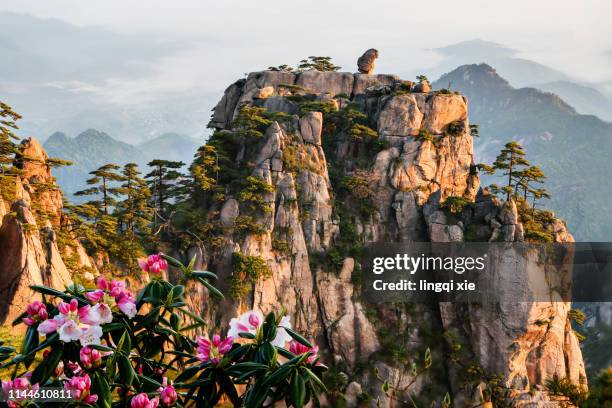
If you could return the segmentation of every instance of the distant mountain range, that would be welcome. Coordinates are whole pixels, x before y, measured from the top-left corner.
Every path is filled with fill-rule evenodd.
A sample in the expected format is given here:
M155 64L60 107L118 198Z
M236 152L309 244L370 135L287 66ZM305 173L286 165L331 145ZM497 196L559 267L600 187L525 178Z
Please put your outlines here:
M71 201L79 202L81 198L73 196L75 192L86 187L86 179L90 178L89 172L105 164L110 163L121 165L131 162L137 163L143 174L147 171L147 163L156 158L183 162L189 166L198 147L203 143L189 137L173 133L164 134L150 141L135 146L117 140L105 133L94 129L89 129L72 138L61 132L54 133L45 141L44 146L50 156L72 161L72 165L55 170L54 173L62 189Z
M505 142L515 139L524 144L529 158L534 164L540 165L548 176L546 186L553 195L548 206L555 210L559 216L567 220L569 228L579 241L609 241L612 237L612 192L609 187L612 168L610 157L612 150L612 123L605 122L594 116L580 114L558 95L533 88L514 88L488 64L462 66L444 75L432 85L436 88L445 88L450 82L452 89L462 93L468 97L471 120L480 125L480 139L476 141L476 150L479 161L491 163Z
M539 63L526 59L517 57L518 51L493 42L476 39L433 49L437 53L444 58L437 66L429 70L430 77L435 78L444 74L459 66L477 63L486 63L495 68L498 74L509 82L512 86L520 88L528 86L557 94L578 111L583 114L593 114L604 120L612 121L612 95L609 84L584 83L564 73Z

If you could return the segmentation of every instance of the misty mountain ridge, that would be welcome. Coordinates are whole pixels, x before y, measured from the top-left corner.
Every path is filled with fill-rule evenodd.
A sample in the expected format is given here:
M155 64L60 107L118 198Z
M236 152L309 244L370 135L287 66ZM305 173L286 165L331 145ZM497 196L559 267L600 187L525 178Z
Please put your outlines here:
M612 192L601 187L608 185L612 166L608 158L612 152L612 124L604 121L595 116L580 114L558 95L533 88L514 88L488 64L473 64L459 67L443 76L433 84L435 89L445 88L451 83L451 89L468 96L471 121L480 125L480 138L475 141L476 158L482 162L491 163L506 142L516 140L524 144L529 160L542 168L548 177L545 187L551 192L550 207L567 220L570 229L579 241L609 241L612 237L612 221L609 216L612 211ZM494 181L484 176L484 185Z
M131 162L137 163L143 175L147 170L147 163L154 159L160 158L175 161L181 161L189 166L197 149L202 143L190 137L174 133L164 134L150 141L135 146L115 139L106 133L93 129L89 129L72 138L61 132L55 132L46 140L43 146L51 157L55 157L71 161L72 165L56 169L54 173L62 189L71 200L78 202L81 198L73 196L75 192L84 189L90 172L107 163L113 163L122 166Z
M494 42L475 39L433 49L436 52L445 58L439 65L429 71L432 78L439 77L459 66L484 63L494 67L499 76L516 88L531 87L554 93L560 96L580 113L596 115L607 121L612 121L612 95L606 91L606 83L598 84L586 83L548 66L526 59L517 57L518 51Z

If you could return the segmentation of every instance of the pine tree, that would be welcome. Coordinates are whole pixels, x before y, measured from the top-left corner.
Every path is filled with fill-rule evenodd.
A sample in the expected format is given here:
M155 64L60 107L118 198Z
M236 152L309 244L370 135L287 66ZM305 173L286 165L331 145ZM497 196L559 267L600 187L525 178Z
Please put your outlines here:
M116 204L116 197L121 194L121 190L116 183L124 180L123 176L116 171L121 167L114 164L106 164L89 173L94 176L86 181L86 184L94 186L75 193L76 196L101 196L101 200L93 200L88 203L98 206L103 215L108 215L112 212L110 211Z
M178 183L184 178L184 174L177 170L181 168L186 164L180 162L157 159L148 163L149 166L153 168L151 172L146 175L145 178L151 192L155 210L157 211L156 218L161 217L166 219L173 202L185 193L184 185Z
M149 201L151 194L146 182L140 175L137 164L133 163L128 163L122 168L123 183L118 192L125 198L117 204L116 215L119 221L119 226L122 232L126 232L131 239L135 239L137 234L146 235L150 234L150 224L152 217L153 209L149 206Z
M525 153L522 146L517 141L512 141L507 143L501 151L493 164L493 168L496 170L504 170L502 174L508 177L506 186L502 189L506 194L506 200L509 200L511 196L515 193L514 187L520 178L521 172L525 167L529 166L529 163L525 157Z
M10 193L14 190L10 187L14 177L19 172L13 165L15 155L18 151L18 147L15 141L19 139L14 132L19 127L15 124L21 117L18 113L14 112L11 107L0 100L0 193L6 198L12 198Z
M331 57L314 56L310 56L306 59L301 60L298 66L299 71L313 70L324 71L338 71L342 67L334 65L331 61Z

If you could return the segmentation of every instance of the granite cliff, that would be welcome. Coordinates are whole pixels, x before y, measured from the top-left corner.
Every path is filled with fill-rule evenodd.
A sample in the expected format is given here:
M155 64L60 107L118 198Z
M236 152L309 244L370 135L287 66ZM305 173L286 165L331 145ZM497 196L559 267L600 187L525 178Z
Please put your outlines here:
M221 225L216 243L191 249L203 254L203 266L215 271L227 282L246 279L235 261L236 254L263 260L270 271L251 282L247 296L227 302L217 311L202 311L214 322L224 321L238 309L286 309L296 326L328 349L327 361L349 381L338 388L351 407L371 397L382 406L400 406L401 392L396 400L385 396L380 387L384 379L398 390L411 384L413 394L443 394L448 389L456 406L476 406L490 394L494 380L508 390L504 398L514 406L558 406L542 391L545 381L555 375L577 382L584 381L584 367L579 346L568 319L569 303L547 302L477 306L435 303L428 305L369 305L360 299L359 268L355 248L375 242L406 241L523 241L523 228L514 201L502 202L480 187L468 117L468 100L454 92L432 92L427 81L415 84L392 75L310 71L301 72L267 71L252 73L228 87L213 113L210 124L220 135L233 131L244 105L282 113L273 119L258 142L238 141L232 161L248 169L248 175L268 186L259 193L263 206L254 212L245 196L226 185L224 198L209 207L209 218ZM411 363L418 360L425 347L431 347L436 370L412 384ZM478 372L467 385L468 374L449 361L457 344ZM545 227L557 243L574 241L562 221L552 218ZM443 204L456 196L474 203L458 217L450 216ZM254 218L258 228L237 234L245 217ZM353 126L344 116L362 113L361 125Z
M37 140L30 138L21 142L15 165L20 171L11 186L3 191L0 197L0 321L4 324L10 324L37 295L28 286L33 285L43 285L63 290L65 286L72 283L72 273L79 269L95 271L95 267L79 242L70 235L66 219L62 212L63 208L62 194L52 175L48 156Z

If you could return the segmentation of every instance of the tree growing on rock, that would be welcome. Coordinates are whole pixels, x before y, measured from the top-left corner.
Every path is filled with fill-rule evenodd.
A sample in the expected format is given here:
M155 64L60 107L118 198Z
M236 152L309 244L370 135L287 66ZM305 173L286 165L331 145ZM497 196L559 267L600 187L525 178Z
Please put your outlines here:
M323 71L337 71L341 69L341 67L336 65L331 62L331 57L315 56L310 56L306 59L301 60L297 70L302 71L312 70Z
M144 177L148 185L152 195L153 203L153 207L157 213L155 218L161 217L165 219L168 215L174 201L181 193L181 191L178 186L178 181L184 176L179 170L186 164L179 161L174 161L155 159L147 164L154 169Z
M506 144L497 157L493 165L494 170L502 170L502 175L507 176L507 184L501 189L506 195L506 200L509 200L515 191L515 187L521 179L521 175L529 165L529 163L525 157L524 147L514 140Z
M116 198L121 192L120 187L115 183L123 181L123 176L116 171L120 169L120 166L113 164L106 164L89 173L94 176L85 182L92 187L76 192L75 196L94 196L101 199L94 199L88 203L98 206L104 215L109 215L112 209L116 204Z

